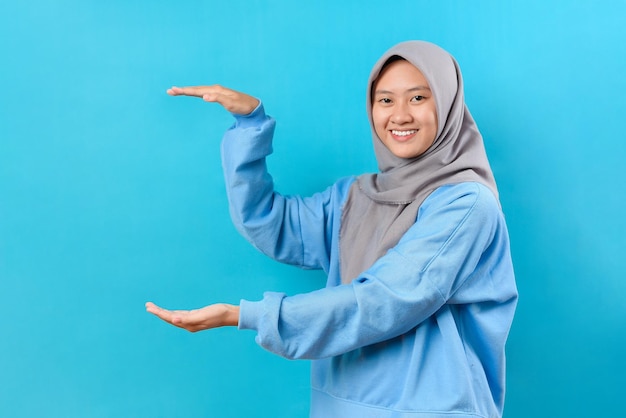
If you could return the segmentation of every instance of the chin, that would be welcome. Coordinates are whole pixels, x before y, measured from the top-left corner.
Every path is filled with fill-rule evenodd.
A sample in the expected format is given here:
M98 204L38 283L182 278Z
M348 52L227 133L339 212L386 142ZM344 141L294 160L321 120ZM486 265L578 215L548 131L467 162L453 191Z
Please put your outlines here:
M422 152L412 152L408 151L400 152L394 152L392 149L392 152L396 157L404 159L412 159L418 157L424 153Z

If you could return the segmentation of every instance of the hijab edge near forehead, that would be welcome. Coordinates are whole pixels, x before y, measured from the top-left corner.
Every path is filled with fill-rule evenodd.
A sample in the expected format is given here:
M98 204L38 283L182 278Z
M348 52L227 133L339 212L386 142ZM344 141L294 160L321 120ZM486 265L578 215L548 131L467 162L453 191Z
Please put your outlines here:
M450 54L436 45L423 41L408 41L399 44L386 51L378 60L372 69L368 82L367 95L367 115L375 145L375 149L380 171L403 165L413 160L420 159L427 154L431 153L443 140L452 108L456 100L463 100L463 88L461 75L457 68L456 62ZM433 143L422 155L410 159L406 159L394 156L383 144L374 127L372 115L374 88L393 57L398 57L408 62L420 71L426 79L435 100L437 116L437 135ZM381 164L385 154L388 161L386 164Z

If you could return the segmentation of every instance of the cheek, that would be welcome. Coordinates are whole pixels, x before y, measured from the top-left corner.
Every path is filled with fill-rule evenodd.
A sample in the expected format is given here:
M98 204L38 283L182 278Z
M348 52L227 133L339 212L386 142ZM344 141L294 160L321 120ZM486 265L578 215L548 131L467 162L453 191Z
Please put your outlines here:
M433 143L436 138L438 130L438 120L436 111L432 108L431 110L426 117L426 119L428 122L429 132L429 136L432 135L432 141Z
M376 132L380 138L383 138L383 136L386 131L386 117L381 113L383 112L378 111L374 108L372 111L372 121Z

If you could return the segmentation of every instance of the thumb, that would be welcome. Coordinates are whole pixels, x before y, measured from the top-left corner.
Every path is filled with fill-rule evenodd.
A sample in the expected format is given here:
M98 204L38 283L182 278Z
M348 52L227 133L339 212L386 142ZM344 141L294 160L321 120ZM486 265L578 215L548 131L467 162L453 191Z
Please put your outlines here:
M207 102L218 102L221 104L222 104L220 100L218 98L218 93L213 92L211 93L205 93L202 97L203 100Z
M237 113L237 112L241 106L238 106L238 102L235 97L231 94L227 94L216 91L212 91L214 92L209 92L203 95L203 100L207 102L218 103L228 111L230 112Z
M216 91L208 92L202 96L204 101L211 102L217 102L228 111L234 114L245 115L250 114L258 106L259 100L251 96L230 90L226 90L224 91Z

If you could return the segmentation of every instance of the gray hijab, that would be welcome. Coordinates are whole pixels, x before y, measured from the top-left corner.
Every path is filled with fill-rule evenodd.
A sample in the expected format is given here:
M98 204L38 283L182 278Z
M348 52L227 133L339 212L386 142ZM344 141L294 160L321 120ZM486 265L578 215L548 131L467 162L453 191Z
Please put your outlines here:
M464 102L462 75L456 60L443 49L431 43L420 41L407 41L394 46L378 60L371 72L367 92L367 112L370 123L379 173L360 175L351 187L343 210L340 234L340 259L342 283L350 283L395 245L411 226L415 223L419 207L432 191L443 185L465 182L478 182L484 184L498 197L495 181L487 159L481 135ZM372 120L372 88L389 59L396 56L403 58L420 70L428 82L436 103L438 130L434 143L420 156L408 159L397 157L390 152L376 134Z

